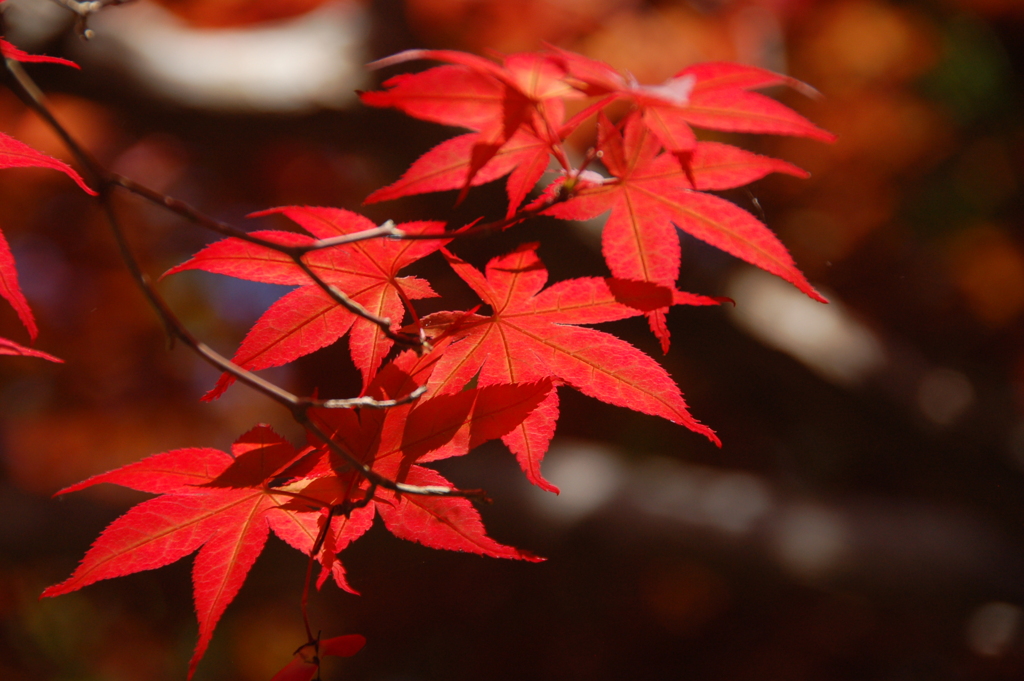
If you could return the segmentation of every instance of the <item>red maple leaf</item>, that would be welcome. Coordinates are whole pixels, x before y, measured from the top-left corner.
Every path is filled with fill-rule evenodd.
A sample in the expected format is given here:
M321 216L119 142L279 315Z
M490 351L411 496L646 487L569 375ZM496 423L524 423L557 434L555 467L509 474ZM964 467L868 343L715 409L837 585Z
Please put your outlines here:
M399 180L370 194L363 203L370 203L423 193L462 189L470 172L472 150L481 137L478 133L471 133L446 140L418 158ZM537 182L548 165L551 146L528 131L520 130L508 140L472 178L469 186L479 186L511 173L506 185L509 201L507 216L514 213Z
M9 302L16 312L19 318L28 331L30 338L34 341L38 334L38 329L32 312L20 288L14 259L8 244L2 232L0 232L0 296Z
M189 665L189 679L207 648L218 620L237 593L264 545L270 530L292 546L308 554L319 531L317 513L280 508L294 497L276 492L267 485L273 474L300 455L267 426L258 426L238 439L231 454L208 448L193 448L161 453L66 488L59 495L105 482L159 495L132 508L103 531L72 575L65 581L46 589L41 596L55 596L75 591L94 582L167 565L200 549L193 568L194 597L199 624L199 640ZM348 589L340 563L334 561L333 574L340 587Z
M542 54L522 53L505 56L500 64L471 54L448 50L409 50L376 62L375 66L382 67L417 59L428 59L450 63L415 74L400 74L384 82L385 91L359 93L363 102L373 106L396 108L411 116L447 125L468 128L480 132L472 141L468 163L461 185L463 196L479 171L523 128L545 142L568 168L568 163L560 147L560 132L564 116L564 100L584 96L565 80L566 72L560 64Z
M510 254L489 261L485 275L454 255L444 252L455 270L492 310L491 316L437 313L422 320L427 332L444 330L453 338L427 384L432 393L448 394L460 391L475 376L481 387L550 378L603 401L667 419L687 427L719 443L713 431L697 422L689 413L680 390L660 365L636 348L608 333L576 326L624 319L675 304L714 305L719 301L644 282L590 278L566 280L543 290L548 274L535 252L536 244L527 244ZM558 491L540 474L540 465L554 431L558 410L557 394L553 391L523 423L503 437L531 482L547 490Z
M32 55L21 50L2 38L0 38L0 56L22 62L55 63L70 66L77 69L81 68L75 63L66 59L41 55Z
M7 168L36 167L47 168L57 170L66 174L73 180L87 193L95 196L96 192L88 187L76 171L65 163L40 152L12 137L0 132L0 169Z
M0 338L0 355L20 356L42 358L57 363L63 363L63 360L47 353L30 348L25 347L15 342L8 339Z
M661 85L640 85L632 76L621 74L606 63L553 47L549 58L563 66L571 83L587 94L607 98L581 113L586 115L606 105L609 98L630 99L638 108L644 123L668 150L683 157L695 148L697 140L690 126L737 132L762 133L802 136L829 142L836 140L834 135L817 127L791 109L772 99L748 90L776 85L787 85L812 95L813 89L795 79L757 67L723 62L706 62L687 67Z
M697 190L735 188L775 171L804 177L807 173L788 163L718 143L698 143L691 155L686 172L672 153L659 153L662 145L634 112L624 121L622 134L603 114L599 120L600 144L604 153L602 160L614 178L594 183L580 180L572 200L548 208L545 213L566 219L589 219L611 210L603 232L603 255L614 277L647 281L672 287L679 276L680 245L676 227L788 281L814 299L825 302L796 267L787 249L765 225L745 210L724 199ZM651 313L652 327L667 351L668 338L663 309ZM549 191L559 191L557 182Z
M233 357L233 362L250 371L283 365L332 343L350 330L350 353L367 384L394 343L373 323L345 309L311 280L288 255L231 237L204 248L191 259L169 270L164 276L186 270L197 269L253 281L299 286L274 303L256 322ZM376 316L390 319L396 329L404 316L408 301L436 296L427 282L419 278L396 276L401 269L440 248L446 241L442 239L396 241L376 239L313 252L304 259L315 273ZM341 236L376 227L369 219L341 208L286 207L267 210L252 216L283 213L319 240ZM315 240L304 235L287 232L263 231L254 234L284 244L308 244ZM437 222L415 222L398 225L401 230L415 234L441 234L445 225ZM220 396L235 380L226 372L203 399L210 400Z

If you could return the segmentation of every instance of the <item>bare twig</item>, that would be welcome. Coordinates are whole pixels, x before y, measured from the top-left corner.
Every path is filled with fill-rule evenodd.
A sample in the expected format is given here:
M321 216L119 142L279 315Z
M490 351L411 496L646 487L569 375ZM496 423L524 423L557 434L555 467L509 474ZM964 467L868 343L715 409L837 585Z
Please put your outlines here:
M405 233L397 228L389 221L378 227L342 236L316 240L309 244L299 245L283 244L256 236L239 228L222 221L214 219L182 201L151 189L135 181L113 173L110 178L116 185L190 221L197 225L228 237L232 237L286 254L294 259L311 252L381 237L404 237Z
M130 3L135 0L51 0L56 4L68 9L76 15L75 26L77 32L82 38L87 40L94 37L94 32L88 28L87 22L91 15L109 6L113 6Z
M315 273L302 257L307 253L375 238L404 236L404 232L394 227L393 223L386 223L382 226L352 234L321 240L316 240L309 244L301 245L283 244L256 236L224 222L211 218L184 202L146 187L128 178L118 175L111 175L109 179L111 183L139 196L196 224L209 230L279 252L289 257L300 267L313 283L319 287L338 304L355 314L377 325L386 336L405 345L419 345L418 340L392 331L390 320L374 315Z
M520 210L510 216L490 222L473 224L467 227L438 234L415 234L405 233L398 238L405 240L426 240L449 239L490 232L502 231L529 218L538 216L554 205L567 201L572 196L559 193L551 196L541 202Z
M102 167L68 132L57 120L43 102L44 95L25 71L20 62L10 58L4 58L7 73L13 78L12 89L21 100L41 117L54 132L61 138L85 173L87 183L94 189L98 190L105 182L105 173Z
M377 325L384 335L397 342L407 345L421 345L418 338L395 332L391 330L391 319L378 317L367 310L361 305L350 298L336 287L320 278L303 259L300 257L295 259L296 263L311 280L337 303L351 312Z
M203 227L224 235L241 239L282 253L290 257L306 274L309 278L335 301L353 313L377 325L387 337L401 344L412 346L422 345L419 338L391 331L391 321L374 315L315 273L303 259L305 253L385 236L406 236L402 231L387 225L358 233L316 242L298 247L279 243L257 237L230 225L207 216L181 201L159 193L127 178L109 172L77 142L56 119L43 101L42 93L17 61L5 58L5 63L17 86L15 90L22 100L35 111L58 133L87 175L88 184L104 198L115 187L122 187Z
M293 247L297 252L306 253L381 237L388 237L402 239L406 237L406 232L397 228L392 221L388 220L383 224L375 228L354 233L326 239L320 239L308 245L301 245Z
M367 397L361 397L345 399L330 399L316 402L314 406L332 409L337 408L349 409L354 408L363 408L384 409L411 403L426 393L426 386L421 386L403 398L390 400L377 400Z

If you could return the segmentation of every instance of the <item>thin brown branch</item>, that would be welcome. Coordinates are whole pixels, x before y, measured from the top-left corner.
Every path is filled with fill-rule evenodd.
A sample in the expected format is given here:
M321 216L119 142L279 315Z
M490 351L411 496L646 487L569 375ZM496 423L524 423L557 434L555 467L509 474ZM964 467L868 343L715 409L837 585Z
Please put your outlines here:
M10 59L5 59L8 72L13 76L16 92L24 102L45 120L50 127L56 131L89 177L89 184L104 198L113 187L121 187L201 226L224 235L241 239L288 255L304 271L311 281L323 290L339 305L377 325L388 338L407 346L418 346L422 344L419 338L391 331L391 321L374 315L315 273L302 258L308 252L342 245L362 240L404 234L389 224L359 233L317 242L299 247L280 244L254 236L229 224L211 218L178 199L157 192L127 178L109 172L72 137L44 103L44 96L19 63Z
M106 183L106 172L88 151L84 149L56 119L44 102L43 94L18 61L10 58L5 58L6 73L10 76L11 88L22 101L46 122L49 127L56 133L75 158L86 176L86 182L95 190L101 193Z
M386 336L397 342L407 345L420 345L418 339L391 331L391 324L389 320L374 315L315 273L303 258L307 253L375 238L404 236L404 232L394 227L393 223L352 234L326 239L317 240L309 244L301 245L282 244L256 236L224 222L211 218L184 202L146 187L128 178L118 175L111 175L108 180L115 185L133 193L200 226L223 235L240 239L287 255L319 287L339 305L378 326Z
M397 482L380 475L350 454L321 430L309 417L309 409L313 407L340 408L386 408L411 401L424 393L421 389L402 399L380 401L367 398L354 398L350 400L316 400L298 397L237 365L200 341L189 332L157 291L134 255L114 208L112 190L120 186L137 193L141 186L111 174L83 148L53 115L43 100L42 94L18 62L6 58L5 64L13 82L12 88L25 103L43 118L64 141L97 189L99 200L111 227L123 261L146 299L161 321L170 337L181 341L207 362L260 392L289 409L296 420L364 476L373 487L381 487L399 493L435 496L456 496L487 500L486 494L479 490L461 490L440 486L415 486ZM176 212L190 210L185 204L161 198L161 204ZM295 259L313 280L325 285L301 258L301 254ZM215 222L192 210L200 223L212 227ZM406 341L405 335L393 334L388 327L389 336ZM342 245L336 242L323 247ZM156 192L145 192L155 197ZM389 325L388 320L379 320ZM226 226L233 233L234 228Z
M102 193L100 199L116 240L122 258L143 294L162 322L168 335L183 342L207 362L290 409L306 408L305 401L280 387L244 369L218 353L197 339L187 330L153 286L147 275L143 272L128 243L111 201L110 193Z
M541 202L530 207L522 209L511 215L501 219L484 223L478 223L456 230L434 234L413 234L405 233L398 238L402 240L425 240L450 239L489 232L502 231L524 220L541 215L544 211L559 203L567 201L572 197L571 193L564 194L560 192L545 199Z
M81 37L87 40L94 37L94 32L88 28L87 22L91 15L107 7L126 4L135 0L51 0L56 4L62 6L76 15L76 30Z
M228 223L214 219L181 200L151 189L135 181L120 175L111 174L110 181L122 188L201 227L228 237L232 237L282 253L296 259L310 252L382 237L402 237L405 233L396 228L390 221L378 227L343 236L316 240L309 244L303 245L281 244L272 240L261 238Z
M151 189L129 178L116 174L111 174L108 179L111 183L128 191L203 228L225 236L237 238L253 244L284 252L288 251L292 246L279 244L253 235L241 229L206 215L188 204L182 201Z
M317 240L311 244L290 247L294 250L303 254L315 251L377 238L386 237L401 239L405 237L406 233L396 227L392 221L388 220L384 224L374 228L347 235Z
M388 400L378 400L368 397L362 397L343 399L316 400L311 406L332 409L344 409L361 408L384 409L411 403L426 393L426 386L421 386L403 398Z

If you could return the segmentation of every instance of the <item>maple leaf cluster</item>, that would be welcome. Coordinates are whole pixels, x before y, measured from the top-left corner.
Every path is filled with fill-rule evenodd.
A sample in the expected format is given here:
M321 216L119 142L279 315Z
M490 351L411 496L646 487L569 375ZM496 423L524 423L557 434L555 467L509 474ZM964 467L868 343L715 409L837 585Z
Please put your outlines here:
M513 215L553 161L562 174L545 192L551 205L543 213L568 220L588 219L610 211L603 233L603 256L614 277L674 288L681 262L677 228L780 277L815 299L824 302L796 266L784 245L759 219L732 203L705 192L740 187L775 171L805 178L806 172L784 161L755 154L727 144L698 141L691 126L724 131L792 135L831 142L835 137L778 102L749 90L779 85L814 92L794 79L759 68L728 63L704 63L688 67L661 85L642 85L604 63L554 47L547 52L509 55L500 64L471 55L443 50L411 50L377 62L380 67L415 59L432 59L450 63L415 74L401 74L384 82L385 91L362 93L362 101L373 106L393 107L417 118L476 131L442 143L422 156L399 181L370 195L368 203L434 190L466 189L508 175L509 216ZM598 117L598 139L594 149L611 177L572 167L562 141L593 115ZM646 312L652 329L667 353L669 338L664 307ZM630 105L629 113L614 124L604 113L611 104L624 101ZM599 98L566 121L566 101Z
M362 376L362 400L343 405L307 399L296 412L310 433L300 448L261 424L240 437L229 452L196 447L161 453L71 486L59 495L107 482L158 495L132 508L103 531L72 575L42 594L55 597L104 579L167 565L198 550L192 574L200 637L188 669L191 677L225 609L236 595L271 533L319 563L318 588L328 580L353 593L338 554L367 531L377 515L393 535L429 547L532 562L541 558L490 539L470 498L426 464L466 454L484 442L499 439L511 450L531 483L557 493L540 471L559 416L558 388L573 388L591 397L681 425L719 444L714 432L691 415L678 386L659 363L627 342L589 326L643 315L666 352L670 343L665 314L675 305L716 305L722 300L675 289L680 269L678 228L790 282L811 297L821 300L775 235L750 213L708 191L736 188L773 172L807 175L789 163L720 143L699 141L690 126L738 132L796 135L827 141L833 136L755 89L779 84L808 89L797 81L759 68L721 63L692 65L661 85L642 85L604 63L556 48L492 60L454 51L413 50L376 62L378 69L420 58L444 63L424 71L391 77L380 91L360 93L364 103L470 131L442 143L419 158L398 181L369 195L368 203L421 193L455 190L460 202L470 188L505 177L509 206L503 221L453 228L442 222L420 221L391 226L389 238L361 238L377 227L365 217L340 208L296 206L274 208L251 216L283 215L301 231L257 231L213 243L165 274L197 270L254 281L294 286L257 320L204 400L215 400L248 372L284 365L347 336L352 360ZM467 232L508 228L538 214L574 221L607 213L602 250L611 276L582 277L548 284L548 272L533 242L490 260L482 271L455 254L452 243ZM413 302L438 296L428 281L400 271L437 252L480 299L480 306L419 316ZM310 637L278 678L313 678L323 654L351 655L363 644L360 636L319 641ZM0 167L34 165L61 170L92 194L73 169L0 134ZM0 290L35 337L30 311L18 287L9 250L0 236ZM597 141L580 165L573 165L565 139L596 116ZM58 61L26 55L0 40L5 58ZM556 179L537 191L545 172L554 167Z

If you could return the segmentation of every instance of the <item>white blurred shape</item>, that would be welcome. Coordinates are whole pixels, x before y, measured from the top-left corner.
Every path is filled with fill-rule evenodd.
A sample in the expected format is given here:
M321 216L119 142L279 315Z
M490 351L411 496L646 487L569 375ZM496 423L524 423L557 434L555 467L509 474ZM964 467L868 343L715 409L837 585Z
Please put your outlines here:
M766 486L759 479L747 473L728 473L713 478L704 490L703 499L703 509L709 524L731 534L745 534L751 530L755 522L761 518L771 507L771 496Z
M808 578L822 577L837 570L849 551L848 531L841 517L825 508L806 504L798 504L789 508L780 516L775 536L776 548L780 561L784 567L797 576Z
M534 498L540 509L554 520L571 523L582 519L608 502L620 489L627 474L618 457L609 450L596 445L581 442L575 443L558 444L551 449L545 458L544 473L547 479L560 488L559 496L537 490Z
M873 332L853 318L835 298L827 305L812 300L785 281L759 270L744 268L731 277L726 294L737 302L731 310L732 318L739 327L765 344L791 355L827 380L840 385L856 385L885 364L886 358L882 344Z
M712 528L736 535L747 533L772 508L772 495L765 483L747 472L722 472L708 468L686 465L661 459L649 463L635 477L632 494L634 504L651 515L670 518L687 524Z
M917 397L918 406L924 417L941 426L950 425L968 409L974 400L975 393L970 380L963 374L957 371L945 368L935 368L925 373L918 386Z
M367 20L358 3L344 2L329 4L294 19L244 28L208 30L192 28L155 4L139 2L101 12L89 20L96 36L90 49L134 72L140 81L164 96L198 107L233 110L297 111L322 106L338 106L354 100L354 92L365 79L363 44Z
M965 632L968 645L977 655L988 656L998 656L1004 653L1016 637L1020 628L1022 611L1018 606L1003 602L994 601L982 605L975 609L968 619Z

